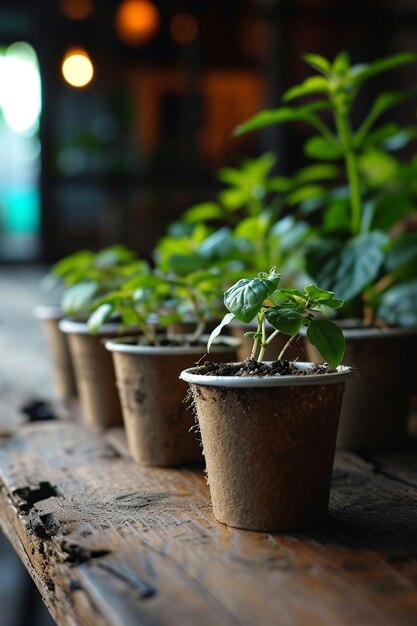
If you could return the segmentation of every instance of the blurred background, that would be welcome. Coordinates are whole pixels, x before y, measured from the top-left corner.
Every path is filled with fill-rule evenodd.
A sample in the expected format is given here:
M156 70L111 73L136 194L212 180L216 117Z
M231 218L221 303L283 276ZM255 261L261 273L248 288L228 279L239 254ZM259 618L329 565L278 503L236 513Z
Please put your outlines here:
M309 131L301 124L272 128L236 139L231 130L261 108L278 106L282 92L311 73L300 57L305 52L315 52L331 58L345 48L354 62L368 61L401 51L417 51L417 0L184 0L0 0L0 264L50 263L80 248L98 249L121 242L147 258L169 224L192 204L213 199L218 191L217 168L236 165L249 156L257 156L272 148L278 154L277 173L289 174L304 164L301 147ZM0 626L32 626L51 623L13 552L0 537ZM405 66L390 74L390 89L399 89L417 84L416 67ZM394 114L405 124L415 122L415 98L396 108ZM364 110L386 79L385 75L370 82L360 95Z
M305 138L305 126L276 127L237 139L230 136L235 126L264 106L276 106L284 89L311 73L300 58L303 52L315 52L331 57L345 48L355 62L366 61L399 51L417 49L417 2L409 0L236 0L2 0L0 7L0 262L43 260L49 263L79 248L100 248L118 241L147 257L169 222L194 203L211 199L217 190L216 169L226 165L238 165L242 159L274 148L279 156L277 170L286 173L301 165L299 148ZM391 88L402 88L415 78L415 69L407 66L390 75ZM396 109L396 114L414 119L414 102ZM373 93L363 92L364 107ZM376 90L381 86L376 79L371 83Z

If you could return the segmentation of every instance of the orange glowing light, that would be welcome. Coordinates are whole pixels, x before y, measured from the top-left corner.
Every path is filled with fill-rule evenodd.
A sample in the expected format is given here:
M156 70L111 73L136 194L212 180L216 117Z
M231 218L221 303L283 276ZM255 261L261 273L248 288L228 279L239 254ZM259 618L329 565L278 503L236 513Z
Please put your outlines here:
M115 18L115 25L116 31L120 39L125 43L132 46L140 45L149 41L155 34L159 26L160 19L158 11L154 4L148 0L124 0L118 7Z
M188 13L180 13L173 17L170 24L170 29L173 40L177 43L183 45L187 44L194 40L197 37L199 28L198 23L195 17Z
M60 9L63 14L67 17L71 19L77 20L81 20L89 18L93 12L94 8L93 0L60 0Z
M92 80L94 73L93 65L89 56L86 51L80 48L68 50L65 56L61 68L64 79L72 86L79 88L86 86Z

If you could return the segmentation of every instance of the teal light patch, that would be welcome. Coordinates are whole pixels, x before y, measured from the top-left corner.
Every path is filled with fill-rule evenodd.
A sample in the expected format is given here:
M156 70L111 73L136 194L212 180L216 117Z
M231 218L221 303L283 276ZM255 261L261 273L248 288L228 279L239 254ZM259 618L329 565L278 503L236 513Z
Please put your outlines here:
M40 232L40 199L38 190L35 187L31 188L7 189L0 198L0 205L3 209L3 227L7 233L23 233L27 234Z

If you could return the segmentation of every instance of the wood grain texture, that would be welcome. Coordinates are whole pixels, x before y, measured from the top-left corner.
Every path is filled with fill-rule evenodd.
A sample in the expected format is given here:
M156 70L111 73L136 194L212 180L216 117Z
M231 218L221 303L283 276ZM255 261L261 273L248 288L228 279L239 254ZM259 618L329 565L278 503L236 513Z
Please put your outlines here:
M400 463L407 455L385 453L382 460L362 459L351 454L338 454L334 476L329 521L321 532L288 534L263 534L230 529L214 521L206 484L201 469L166 470L141 467L124 455L123 433L115 430L106 437L77 423L58 422L28 424L0 444L1 524L33 576L52 615L60 625L102 626L201 624L209 626L220 624L327 624L406 625L417 624L417 463Z
M128 457L123 430L117 429L103 435L70 419L72 411L57 406L60 421L26 423L19 407L31 397L52 398L53 391L40 326L32 316L33 305L39 302L34 284L41 274L13 271L0 275L0 289L5 296L0 323L0 353L13 355L0 361L0 523L34 580L59 626L329 626L417 626L417 451L360 456L339 453L336 459L328 523L322 531L313 533L270 534L241 531L225 527L214 520L207 486L201 468L172 470L143 468Z

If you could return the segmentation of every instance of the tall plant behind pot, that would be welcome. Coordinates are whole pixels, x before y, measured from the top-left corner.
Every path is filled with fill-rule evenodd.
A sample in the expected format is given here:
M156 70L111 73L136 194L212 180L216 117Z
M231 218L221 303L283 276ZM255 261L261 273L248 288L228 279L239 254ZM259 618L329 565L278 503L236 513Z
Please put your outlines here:
M35 317L41 321L46 339L49 353L51 358L53 378L58 395L63 401L70 401L77 397L77 391L73 366L66 335L61 332L59 328L59 322L63 317L63 313L61 308L57 306L44 305L40 305L35 308L34 313Z
M205 357L207 340L203 340L201 335L204 325L204 313L209 293L209 284L222 280L221 276L204 272L204 282L202 274L191 275L186 279L164 277L156 274L138 277L129 283L120 291L104 298L89 320L91 330L98 330L108 315L118 314L127 322L134 320L143 333L135 339L118 339L106 342L106 347L113 355L129 449L134 460L147 465L170 466L201 460L201 449L195 433L190 431L194 423L194 417L185 400L187 388L179 378L181 370L194 364ZM195 331L193 335L177 335L169 331L173 321L180 322L178 315L179 306L172 312L172 304L187 299L195 306ZM220 345L215 347L216 358L227 361L234 358L236 342L227 337ZM149 321L151 314L159 319L160 331L155 333L155 327ZM161 325L168 329L164 334ZM182 309L188 312L188 306Z
M259 113L236 130L238 134L271 125L303 120L315 130L305 143L304 153L316 162L301 172L305 184L289 191L286 202L301 215L314 210L318 213L315 223L315 236L308 243L306 254L306 269L309 275L325 289L332 291L346 302L344 313L359 320L357 333L349 335L347 358L361 371L357 379L348 386L348 400L344 406L340 444L349 448L389 446L399 442L399 423L404 428L409 389L407 379L414 357L407 363L404 359L412 357L412 350L400 351L400 336L390 341L389 335L376 332L370 340L369 330L388 326L417 328L417 233L409 228L415 214L416 198L414 183L417 172L417 159L404 163L388 152L408 144L417 135L415 127L402 127L397 123L378 123L381 116L410 97L411 92L389 91L378 93L359 125L354 125L356 99L363 84L374 76L417 60L415 53L403 53L368 63L351 65L348 55L342 52L332 62L318 55L305 55L305 60L317 73L289 90L283 95L284 107ZM390 360L393 370L407 372L398 385L384 384L385 409L381 413L381 361ZM311 102L296 105L292 102L301 97L312 98ZM415 333L412 329L408 337L416 353ZM345 176L347 185L339 183L341 176ZM384 338L381 344L376 343L377 335ZM385 354L392 345L392 352Z
M181 377L190 384L201 431L214 515L221 522L244 529L263 531L288 531L316 527L324 522L327 512L337 428L345 381L353 374L352 368L339 366L344 350L343 333L329 320L315 320L316 311L323 307L338 308L343 304L330 294L310 284L304 290L278 289L279 276L273 268L268 274L260 274L257 278L240 280L225 293L224 301L229 312L210 337L209 344L235 316L246 324L256 317L257 329L252 334L255 345L255 359L246 362L217 367L210 364L182 371ZM287 346L293 342L303 326L307 326L308 335L332 367L278 360L272 363L262 362L266 346L280 333L287 334ZM266 319L275 329L275 337L267 338L265 326ZM281 360L285 353L285 347L280 356Z
M112 361L103 344L104 339L120 335L120 324L114 322L102 329L100 337L90 335L86 321L95 305L95 301L124 282L128 277L149 271L147 264L137 260L135 254L122 246L116 245L96 253L89 251L80 251L61 260L52 267L45 281L52 286L59 284L67 285L61 300L61 306L68 319L62 319L58 326L68 339L80 399L82 414L86 422L107 427L122 422L121 410L115 385L115 376Z
M345 363L356 367L357 373L354 379L348 384L341 414L337 442L337 449L364 450L373 448L396 447L404 444L407 436L407 422L409 415L409 397L413 382L414 370L410 366L415 358L417 329L395 328L343 328L346 344ZM311 361L321 361L320 356L312 345L307 345L306 350Z

